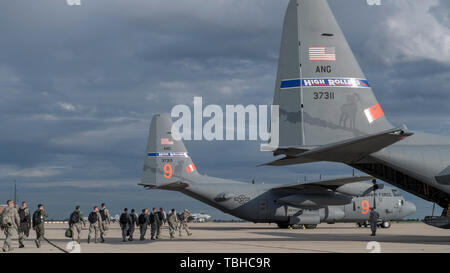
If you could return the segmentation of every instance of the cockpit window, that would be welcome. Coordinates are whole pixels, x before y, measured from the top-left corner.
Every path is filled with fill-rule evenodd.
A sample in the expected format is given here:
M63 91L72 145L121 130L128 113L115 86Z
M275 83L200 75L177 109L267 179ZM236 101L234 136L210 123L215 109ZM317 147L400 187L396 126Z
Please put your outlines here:
M392 189L393 195L396 196L401 196L400 192L395 189Z

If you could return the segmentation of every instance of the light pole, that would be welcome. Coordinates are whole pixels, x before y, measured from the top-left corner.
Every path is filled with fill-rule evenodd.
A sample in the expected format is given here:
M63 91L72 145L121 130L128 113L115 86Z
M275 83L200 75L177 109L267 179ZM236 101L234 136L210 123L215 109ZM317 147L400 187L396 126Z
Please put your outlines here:
M16 180L14 180L14 204L17 205L17 193Z

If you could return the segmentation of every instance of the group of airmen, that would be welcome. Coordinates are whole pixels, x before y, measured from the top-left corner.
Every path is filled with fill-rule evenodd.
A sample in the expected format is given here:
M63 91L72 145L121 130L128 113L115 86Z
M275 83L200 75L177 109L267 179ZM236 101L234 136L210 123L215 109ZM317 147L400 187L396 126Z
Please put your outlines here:
M130 213L126 207L118 220L122 231L122 236L123 242L129 241L133 241L133 237L135 228L139 228L141 241L145 240L148 227L150 227L150 240L155 240L161 237L163 226L167 224L170 237L172 240L177 230L182 237L182 231L185 230L188 236L192 235L187 224L190 213L186 208L183 212L177 214L174 208L167 216L163 208L157 209L154 207L150 213L148 208L143 209L139 217L133 208ZM12 244L12 238L17 234L20 249L24 247L24 242L30 235L30 229L35 230L36 234L35 244L39 249L45 233L44 222L44 218L49 217L43 205L39 204L35 212L31 214L26 202L22 202L22 207L16 207L13 200L8 200L7 205L0 215L0 225L6 236L3 247L3 252L8 252L13 250ZM66 236L81 244L81 232L89 223L89 230L87 242L101 243L105 242L105 237L111 223L111 217L105 203L102 203L99 209L96 205L85 220L80 206L76 206L74 211L70 214L69 221L69 228L66 232Z
M81 232L83 227L87 228L86 227L86 222L90 223L89 224L89 230L87 242L89 244L93 238L95 243L101 242L101 243L105 242L105 237L111 221L109 210L106 208L106 204L102 202L100 210L98 206L94 206L92 211L89 214L86 221L83 216L83 214L79 205L76 206L74 211L71 214L69 218L69 227L70 231L68 237L71 237L73 241L81 242Z
M42 204L39 204L36 211L32 214L31 214L26 202L22 202L22 207L16 207L13 200L7 200L7 207L2 212L0 222L1 230L3 230L6 236L2 250L5 252L13 251L12 243L12 237L17 234L19 243L19 248L23 248L25 239L29 237L31 229L35 230L36 234L35 244L39 249L45 233L44 222L44 217L49 217Z
M182 236L182 230L185 230L188 236L192 235L188 228L187 221L191 213L186 209L181 213L177 214L173 208L168 216L162 207L158 210L154 207L150 213L148 208L142 209L141 214L138 216L133 208L129 214L127 207L125 208L119 219L119 223L122 230L122 236L123 242L129 241L133 241L133 235L136 227L139 228L140 234L140 241L145 240L145 236L148 228L150 225L150 239L155 240L160 238L163 225L168 224L170 238L173 239L176 231L179 230L179 236Z
M182 230L185 230L188 236L192 235L188 228L187 221L191 213L186 209L181 213L177 214L173 208L168 216L162 207L158 210L154 207L150 213L148 208L143 209L139 217L133 208L130 212L126 207L118 220L121 228L123 242L134 240L133 236L136 228L139 228L141 241L145 239L148 227L150 227L151 240L160 239L162 228L166 223L168 225L170 238L174 238L175 231L179 230L179 235L182 236ZM85 220L81 211L80 206L76 206L75 211L71 214L69 219L70 237L80 244L82 227L86 227L86 222L89 223L89 232L87 242L90 243L92 239L96 243L101 243L105 242L106 233L111 223L111 217L105 203L101 203L101 209L96 205L87 217L87 221Z

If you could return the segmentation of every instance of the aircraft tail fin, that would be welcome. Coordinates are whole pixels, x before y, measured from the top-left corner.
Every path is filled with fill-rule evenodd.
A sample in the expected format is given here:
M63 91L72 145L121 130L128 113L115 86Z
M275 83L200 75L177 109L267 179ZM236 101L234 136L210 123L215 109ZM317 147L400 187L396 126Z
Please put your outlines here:
M324 145L388 130L394 128L386 118L380 105L377 101L368 82L360 68L333 14L325 0L291 0L288 5L284 21L277 76L273 104L280 107L279 147L307 147Z
M182 141L173 139L171 130L173 122L169 114L156 114L153 118L151 122L149 135L144 164L142 177L140 185L151 188L158 188L173 189L186 187L188 183L193 181L199 175Z

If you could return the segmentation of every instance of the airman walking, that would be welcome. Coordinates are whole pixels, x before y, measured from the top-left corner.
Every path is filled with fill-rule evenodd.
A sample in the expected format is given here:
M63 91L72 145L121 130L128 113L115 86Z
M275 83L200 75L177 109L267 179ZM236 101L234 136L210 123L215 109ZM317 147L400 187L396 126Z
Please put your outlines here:
M158 216L158 212L157 212L156 208L153 208L151 213L149 216L149 222L151 229L151 240L155 240L155 235L157 240L158 239L159 239L158 229L161 224Z
M31 216L28 206L27 208L27 204L24 200L22 203L22 207L20 208L19 208L18 212L20 220L20 224L18 228L19 234L19 248L24 248L24 242L27 237L29 237L29 232L31 228Z
M140 230L140 241L145 240L145 235L149 224L149 220L148 209L146 208L144 209L142 209L142 213L139 215L138 219L138 223Z
M122 230L122 234L123 242L126 242L126 239L129 234L129 230L132 223L131 221L132 221L127 208L125 208L123 213L121 215L119 220L120 226Z
M36 232L36 238L35 242L37 247L39 248L41 247L41 243L44 238L45 232L45 227L44 218L49 216L45 210L43 205L39 204L37 209L33 214L32 219L33 223L33 228Z
M175 210L176 209L172 209L170 214L169 215L167 219L169 228L169 231L170 239L173 239L174 237L175 232L178 222L177 216Z
M109 211L106 207L106 204L102 202L101 207L100 213L101 217L101 221L102 229L100 237L101 237L101 242L104 242L105 240L106 234L110 224L111 219Z
M189 237L190 235L191 237L192 233L190 233L187 223L187 221L190 215L190 213L186 208L181 214L180 212L179 223L179 229L178 227L179 232L179 236L182 236L182 230L184 229L186 232Z
M69 226L72 230L72 240L76 240L80 244L82 227L86 227L86 223L83 217L83 213L82 213L79 205L77 205L74 212L70 215L69 222Z
M16 234L17 234L18 230L18 226L20 225L20 218L17 210L14 206L14 202L12 200L8 200L7 203L8 207L5 208L2 213L1 222L1 229L5 231L4 232L6 237L4 242L3 249L4 252L12 251L14 249L11 245L11 237Z
M377 224L379 217L379 213L375 211L373 207L372 206L369 216L369 220L372 233L371 236L376 236Z
M91 240L92 235L94 235L95 241L93 242L97 243L102 231L102 221L98 206L95 206L92 212L88 215L88 220L90 224L89 228L88 243L90 243L90 238Z

